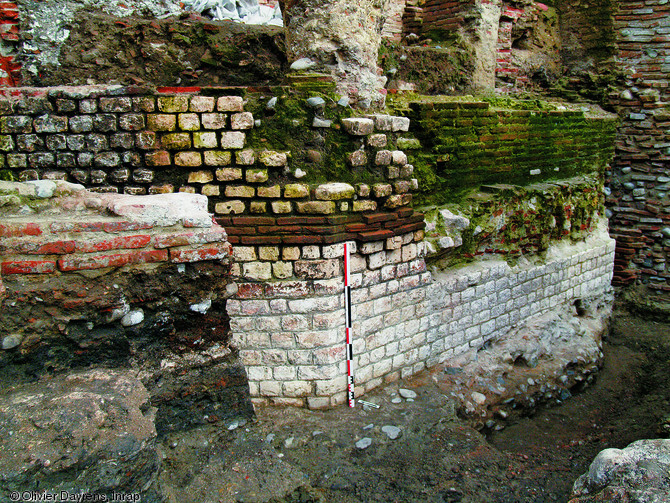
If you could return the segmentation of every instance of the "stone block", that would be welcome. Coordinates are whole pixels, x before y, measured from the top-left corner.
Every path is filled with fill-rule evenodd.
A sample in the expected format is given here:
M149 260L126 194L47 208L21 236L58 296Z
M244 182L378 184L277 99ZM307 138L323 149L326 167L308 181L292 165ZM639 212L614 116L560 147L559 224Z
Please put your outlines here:
M295 276L308 279L325 279L337 276L340 272L340 261L335 259L325 259L321 260L299 260L295 261L294 266Z
M282 252L282 256L283 260L288 261L294 261L300 259L300 248L293 246L288 246L283 248Z
M161 96L157 98L157 104L159 111L167 113L172 113L187 112L189 107L188 96Z
M373 211L377 211L377 202L370 200L354 200L353 203L353 212Z
M221 151L213 150L211 151L205 151L203 155L205 164L209 166L226 166L230 164L232 158L231 153L226 151ZM241 169L240 172L240 178L241 176Z
M202 127L206 129L219 130L226 128L227 118L227 114L215 113L203 113L201 116Z
M264 280L268 280L272 278L272 268L270 262L264 262L255 261L251 262L245 262L242 266L242 273L245 278L259 281Z
M199 183L203 184L208 183L214 180L214 177L211 171L202 170L200 171L194 171L190 173L189 172L188 183Z
M391 209L397 208L405 206L411 206L412 198L412 194L400 194L398 195L392 195L387 198L384 204L385 207Z
M220 188L218 185L212 184L207 184L202 187L201 192L204 196L205 195L209 197L212 196L219 196L220 194Z
M281 186L277 185L267 187L257 187L257 195L260 197L275 198L279 198L281 195Z
M303 184L288 184L284 186L284 197L289 198L301 198L308 197L310 192L309 185Z
M407 164L407 157L404 152L397 150L393 151L392 152L392 162L397 165L404 166Z
M331 214L336 212L337 208L336 203L332 201L309 201L307 202L297 202L297 212L304 214Z
M368 135L374 132L374 121L370 119L358 118L350 118L346 119L342 119L342 124L346 132L351 135L358 136L363 136Z
M272 264L272 269L274 277L281 279L285 279L289 278L293 276L293 262L287 262L277 261Z
M182 113L178 115L178 120L179 128L183 130L190 131L198 131L200 128L200 120L198 114L194 113Z
M190 151L184 152L177 152L174 157L174 161L177 166L193 167L202 166L202 158L200 152Z
M387 169L387 175L386 175L388 179L395 179L399 177L400 175L400 168L397 166L388 166Z
M275 261L279 259L279 248L276 246L260 246L258 250L258 256L260 260Z
M218 98L217 103L217 110L225 112L239 112L243 111L244 107L244 102L242 98L238 96L223 96Z
M191 147L191 137L189 133L172 133L163 135L161 139L161 147L168 149L185 149Z
M254 124L254 119L252 113L248 112L242 112L240 113L235 113L231 115L231 129L236 130L244 130L253 128Z
M74 133L78 133L89 132L93 130L93 120L91 116L74 116L69 119L69 123L70 131Z
M240 165L253 165L255 162L255 154L254 150L250 149L239 151L235 153L236 163Z
M372 188L374 196L379 199L390 196L392 193L393 189L390 184L386 184L378 183L379 184L374 184Z
M255 188L248 186L226 186L225 193L226 197L251 198L255 196Z
M56 116L45 114L33 120L33 126L36 133L57 133L66 132L68 129L68 118L65 116Z
M253 261L257 260L257 256L255 247L241 246L233 246L233 259L237 261Z
M145 131L143 132L136 133L135 138L136 146L141 149L147 150L156 148L158 145L158 139L156 133L152 131Z
M196 148L216 148L218 145L216 134L215 132L202 132L198 131L193 133L193 146ZM227 152L229 155L231 153Z
M264 168L257 168L255 169L247 169L245 176L247 182L252 183L262 183L268 180L269 176L268 174L268 170Z
M147 128L152 131L175 131L177 122L175 115L163 114L148 114L147 117Z
M246 137L244 133L235 131L230 132L222 132L220 142L221 148L228 149L240 149L244 148Z
M238 168L220 168L215 171L217 181L229 181L238 180L242 179L242 170Z
M372 134L367 138L367 142L370 147L382 148L386 146L388 142L386 134Z
M292 212L292 203L289 201L272 201L271 206L273 213L278 214L287 214ZM259 188L259 196L261 195L260 192L262 188Z
M346 183L328 183L319 185L315 190L315 195L316 199L324 201L332 201L344 199L349 199L353 198L355 191L354 187Z
M265 150L257 153L258 161L265 166L270 167L284 167L287 163L287 155L285 152L281 152Z
M319 246L313 245L307 245L302 248L302 259L317 259L321 257L321 251Z
M388 150L381 150L376 153L375 160L375 164L378 166L386 166L391 164L392 160L392 152Z
M367 165L368 160L367 153L363 150L358 150L347 154L347 159L349 164L354 167L363 166Z
M207 96L192 96L190 100L189 111L194 112L210 112L214 111L215 103L215 98Z
M250 212L255 214L266 213L267 211L267 203L262 201L252 201L250 204Z

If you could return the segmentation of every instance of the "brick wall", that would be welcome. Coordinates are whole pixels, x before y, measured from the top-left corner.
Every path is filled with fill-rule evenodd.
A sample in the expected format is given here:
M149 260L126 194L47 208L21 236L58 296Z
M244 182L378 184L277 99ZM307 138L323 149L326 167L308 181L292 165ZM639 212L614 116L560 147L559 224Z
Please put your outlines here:
M670 101L670 5L654 0L642 2L620 1L614 15L614 24L619 57L625 76L623 88L609 96L622 121L618 133L608 203L611 214L611 233L618 240L614 284L619 285L641 282L659 290L670 291L670 200L667 193L670 188L670 111L667 106Z
M422 25L423 33L428 33L433 30L441 30L449 32L454 32L463 27L465 21L468 13L475 7L476 0L426 0L422 7L423 11Z
M402 40L403 30L403 18L406 4L406 0L391 0L385 13L385 21L382 30L382 37L398 41Z

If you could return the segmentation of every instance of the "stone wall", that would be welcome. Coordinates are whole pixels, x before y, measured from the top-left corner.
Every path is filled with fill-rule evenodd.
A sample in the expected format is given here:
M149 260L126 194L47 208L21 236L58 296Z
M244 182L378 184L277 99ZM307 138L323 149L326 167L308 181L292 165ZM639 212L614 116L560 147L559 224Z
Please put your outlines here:
M668 106L670 99L670 6L664 2L649 0L645 2L619 2L614 16L618 53L625 76L622 89L610 95L611 106L615 107L622 121L618 131L615 160L610 183L611 194L608 199L612 235L617 239L617 257L615 271L615 285L622 285L641 282L661 291L670 291L670 199L667 192L670 187L670 110Z

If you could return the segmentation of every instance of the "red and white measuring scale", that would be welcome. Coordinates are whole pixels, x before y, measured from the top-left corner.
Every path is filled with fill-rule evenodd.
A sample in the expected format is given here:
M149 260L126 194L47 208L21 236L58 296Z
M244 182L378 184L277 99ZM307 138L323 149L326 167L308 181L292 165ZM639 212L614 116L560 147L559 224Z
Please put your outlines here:
M350 280L350 256L352 247L352 243L344 243L344 284L345 316L346 345L347 365L347 375L348 403L349 407L355 407L353 367L352 323L351 291Z

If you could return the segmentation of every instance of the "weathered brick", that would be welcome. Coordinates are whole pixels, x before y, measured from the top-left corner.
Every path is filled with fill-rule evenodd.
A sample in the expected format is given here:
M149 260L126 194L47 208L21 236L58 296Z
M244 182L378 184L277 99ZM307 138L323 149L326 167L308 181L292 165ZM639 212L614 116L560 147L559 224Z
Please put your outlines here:
M120 155L116 152L102 152L95 155L93 161L94 165L97 167L109 168L118 166L120 163Z
M220 189L219 185L211 184L205 184L201 189L201 194L211 197L212 196L219 196L221 192Z
M121 168L113 170L109 175L109 178L112 182L117 183L123 183L127 182L130 177L130 170L127 168Z
M392 160L392 152L387 150L381 150L377 152L375 159L375 164L378 166L385 166L391 164Z
M353 212L373 211L377 211L377 202L370 200L354 200L353 203Z
M92 133L85 136L85 148L92 152L97 152L109 149L107 138L105 135Z
M42 138L37 135L31 134L24 135L17 135L16 139L16 143L19 150L23 151L32 152L44 148L44 142ZM77 148L72 150L78 150ZM69 137L68 142L69 144Z
M93 240L77 241L75 244L75 251L78 253L86 253L99 252L117 249L132 249L143 248L151 242L151 236L147 235L133 235L131 236L126 236L109 238L101 240Z
M349 118L347 119L342 119L342 124L346 132L350 134L350 135L361 136L367 135L373 133L374 129L374 121L370 119L354 118Z
M133 170L132 178L134 182L139 183L150 183L154 181L155 171L145 168L141 168Z
M193 131L198 131L200 128L200 120L198 114L194 113L182 113L178 115L178 122L180 129L184 130Z
M386 146L388 141L386 134L372 134L367 138L367 142L369 146L373 147L382 148Z
M0 263L0 267L3 275L22 274L48 274L56 271L56 262L47 260L27 260L23 261L4 261Z
M167 261L168 257L167 250L149 250L147 251L137 251L108 255L96 255L88 254L81 256L76 256L66 257L58 260L58 269L64 272L80 270L89 270L113 267L119 267L130 264L152 263L163 261Z
M134 146L134 136L130 133L117 133L110 136L110 148L118 148L126 150L131 150Z
M54 154L46 152L41 152L37 153L32 153L28 155L29 166L36 169L52 167L55 163L55 159Z
M27 167L27 154L15 154L9 153L11 154L7 154L7 163L10 168L23 168Z
M0 150L3 151L10 151L14 150L14 143L12 137L9 135L0 135Z
M220 168L216 170L216 179L219 181L229 181L238 180L242 179L242 170L239 168L233 168L227 167L229 168Z
M267 203L262 201L252 201L250 204L250 212L258 214L265 213L267 212Z
M298 260L294 262L294 272L297 277L313 279L325 279L337 276L340 272L340 261L335 259L323 259L321 260Z
M347 159L349 164L354 167L363 166L367 165L368 160L367 153L363 150L358 150L351 153L347 154Z
M212 243L194 248L170 248L170 261L175 263L194 262L209 260L219 260L224 259L230 256L232 248L230 244L226 242L221 243Z
M272 267L270 262L264 262L255 261L251 262L247 262L243 263L242 268L242 272L244 277L249 279L256 280L267 280L271 279L272 275Z
M97 112L98 108L97 100L93 99L84 99L79 102L79 106L80 112L88 114Z

